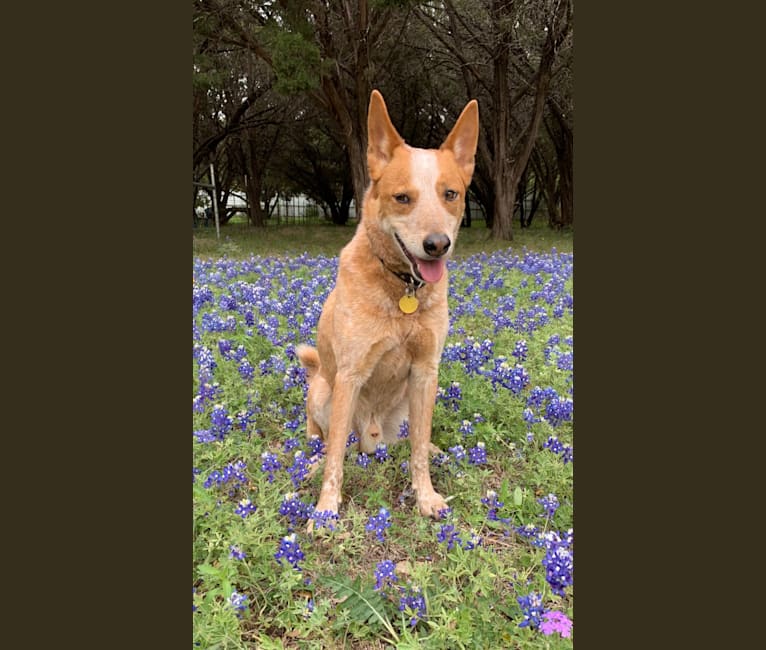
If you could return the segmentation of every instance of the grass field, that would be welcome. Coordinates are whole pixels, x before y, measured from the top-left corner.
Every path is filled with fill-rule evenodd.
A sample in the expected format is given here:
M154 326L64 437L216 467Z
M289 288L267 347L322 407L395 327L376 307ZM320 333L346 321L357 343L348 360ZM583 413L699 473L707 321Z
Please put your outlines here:
M573 638L573 320L572 233L554 233L543 227L522 231L512 245L488 241L483 226L461 231L456 256L450 263L450 331L440 369L440 389L434 413L433 440L444 452L434 458L431 471L435 489L448 498L450 509L439 522L420 517L409 485L407 430L402 428L403 442L367 456L348 448L340 517L308 537L304 528L320 491L321 471L308 478L307 465L322 454L321 443L305 439L304 376L293 352L296 343L313 343L322 303L334 284L338 251L353 236L353 227L271 227L260 230L234 225L222 228L219 242L213 228L193 230L193 637L197 648L572 648Z
M232 257L242 257L252 254L266 256L307 251L311 254L334 256L353 236L355 229L354 225L340 227L325 223L307 226L270 226L258 229L240 221L222 226L217 240L215 227L198 227L193 230L193 252L195 256L210 258L225 255ZM531 228L522 230L517 228L514 233L513 247L519 249L526 248L532 251L546 251L554 245L559 252L572 252L573 236L571 231L556 233L548 228L541 217L533 221ZM483 221L474 221L472 227L461 229L455 252L456 260L481 252L489 253L508 247L508 242L491 240Z

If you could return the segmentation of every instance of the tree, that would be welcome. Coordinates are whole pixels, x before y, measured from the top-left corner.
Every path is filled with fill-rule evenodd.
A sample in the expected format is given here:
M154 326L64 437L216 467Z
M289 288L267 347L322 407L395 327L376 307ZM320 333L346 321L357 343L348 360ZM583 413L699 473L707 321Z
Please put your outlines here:
M482 125L475 183L478 195L489 209L492 237L512 241L512 219L519 183L526 168L539 132L559 50L572 32L572 0L487 0L478 4L457 0L444 0L442 7L427 5L418 8L416 15L430 30L460 70L469 96L480 98L481 105L490 109L482 111ZM483 118L488 112L490 119Z

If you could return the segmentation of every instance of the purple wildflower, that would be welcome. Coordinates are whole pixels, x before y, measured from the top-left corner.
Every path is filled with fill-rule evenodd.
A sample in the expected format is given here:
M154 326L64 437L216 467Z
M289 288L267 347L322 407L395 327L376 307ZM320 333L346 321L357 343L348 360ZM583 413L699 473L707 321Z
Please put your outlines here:
M315 509L311 515L311 519L314 521L316 529L326 527L333 532L336 528L333 522L339 520L339 515L331 510L319 511Z
M279 514L288 518L292 527L302 522L307 521L314 510L313 506L305 503L299 499L297 493L289 493L284 495L283 500L279 508Z
M385 507L381 507L378 514L370 517L365 527L368 532L374 532L378 541L385 542L385 530L392 525L390 512Z
M533 592L525 596L518 596L517 600L520 606L524 618L518 627L538 627L545 610L542 604L542 598L540 594Z
M376 580L375 590L380 590L387 586L393 586L398 580L398 579L395 573L395 563L389 560L385 560L378 563L374 573Z
M555 611L546 611L543 616L543 621L538 628L548 637L555 632L558 632L562 637L567 638L571 637L572 621L563 612Z
M275 453L267 452L263 452L261 456L262 460L261 469L263 472L267 472L268 478L268 482L270 483L274 481L274 472L280 470L282 466Z
M390 458L388 451L388 446L383 442L377 444L374 454L375 459L380 463L384 462Z
M308 474L310 466L310 462L306 455L301 449L295 452L293 465L288 470L293 485L297 488Z
M240 618L242 617L241 612L247 610L247 595L241 594L234 590L231 595L229 599L229 603L237 612L237 617Z
M544 508L544 512L541 516L551 519L560 505L558 499L555 494L548 494L548 495L537 500Z
M359 452L357 456L356 464L364 468L368 467L371 461L370 457L364 452Z
M483 442L478 442L476 446L468 450L469 458L469 463L473 465L479 465L488 463L487 458L485 446Z
M425 599L419 587L409 585L406 589L400 586L400 599L399 610L405 612L409 610L411 617L409 622L410 626L414 627L418 621L425 618L426 614L426 604Z
M459 535L458 531L456 531L455 526L451 524L445 524L440 527L440 529L437 535L437 541L441 543L447 542L447 551L451 550L455 545L462 546L462 541Z
M239 560L243 560L246 558L246 554L236 545L230 545L230 553L229 557Z
M277 562L281 565L283 559L295 569L299 571L302 570L298 563L304 559L305 555L301 550L296 538L296 534L292 533L291 535L283 537L277 552L274 556Z
M257 510L256 506L248 499L242 499L235 510L235 514L240 515L244 520L248 516L253 513Z

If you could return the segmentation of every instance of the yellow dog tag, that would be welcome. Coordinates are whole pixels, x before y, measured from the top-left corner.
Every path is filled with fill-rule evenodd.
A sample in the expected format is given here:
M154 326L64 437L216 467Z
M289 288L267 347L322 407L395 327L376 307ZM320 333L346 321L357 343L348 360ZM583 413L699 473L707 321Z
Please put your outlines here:
M401 311L406 314L410 314L416 311L419 305L418 299L413 295L405 295L400 298L398 305Z

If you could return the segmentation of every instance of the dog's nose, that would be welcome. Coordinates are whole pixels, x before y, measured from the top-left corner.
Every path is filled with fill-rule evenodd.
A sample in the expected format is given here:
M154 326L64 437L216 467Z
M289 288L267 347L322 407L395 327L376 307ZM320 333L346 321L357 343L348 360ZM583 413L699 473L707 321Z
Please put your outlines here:
M445 234L441 233L431 233L423 241L423 248L426 253L433 257L440 257L446 253L451 244L449 237Z

